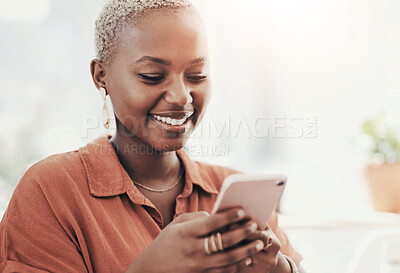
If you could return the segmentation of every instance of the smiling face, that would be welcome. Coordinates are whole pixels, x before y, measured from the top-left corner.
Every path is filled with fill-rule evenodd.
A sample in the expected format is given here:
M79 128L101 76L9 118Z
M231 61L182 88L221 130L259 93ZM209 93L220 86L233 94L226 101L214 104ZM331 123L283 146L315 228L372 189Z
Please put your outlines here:
M117 121L117 134L128 133L134 142L148 146L163 151L170 151L182 148L203 115L210 96L210 91L207 44L203 24L198 14L192 10L181 10L177 11L151 11L139 20L124 27L117 47L110 62L104 65L104 83L112 102Z

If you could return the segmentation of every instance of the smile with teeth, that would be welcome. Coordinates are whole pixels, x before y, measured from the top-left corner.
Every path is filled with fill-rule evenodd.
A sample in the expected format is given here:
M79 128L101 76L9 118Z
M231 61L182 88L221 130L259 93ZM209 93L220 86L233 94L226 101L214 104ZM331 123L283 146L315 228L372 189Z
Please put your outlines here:
M184 124L189 117L185 117L181 119L176 119L168 117L164 117L152 114L154 115L151 116L159 121L160 121L169 125L177 126L180 125Z

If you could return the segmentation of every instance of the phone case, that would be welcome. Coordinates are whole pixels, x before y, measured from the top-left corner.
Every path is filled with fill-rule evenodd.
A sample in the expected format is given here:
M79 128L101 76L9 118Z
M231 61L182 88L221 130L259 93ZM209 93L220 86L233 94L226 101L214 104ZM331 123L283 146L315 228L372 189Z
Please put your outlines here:
M286 175L281 174L259 175L233 174L235 175L228 176L224 181L222 187L212 211L212 214L216 213L217 211L239 206L243 208L252 219L257 223L259 227L265 227L277 204L285 188L287 181Z

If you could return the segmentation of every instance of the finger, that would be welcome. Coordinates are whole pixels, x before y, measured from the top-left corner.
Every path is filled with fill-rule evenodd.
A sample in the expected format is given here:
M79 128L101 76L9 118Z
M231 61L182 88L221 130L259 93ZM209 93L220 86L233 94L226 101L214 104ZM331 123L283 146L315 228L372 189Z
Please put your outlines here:
M240 227L240 224L234 224L230 226L229 227L230 230L236 229Z
M253 264L253 258L249 257L246 258L235 265L236 269L237 270L232 272L248 272L250 268ZM262 270L264 271L262 272L268 272L266 271Z
M229 266L233 264L237 263L259 252L263 249L264 245L261 240L257 240L243 246L238 247L230 250L218 253L208 256L209 264L213 265L214 267L218 267Z
M269 229L261 232L261 237L262 235L264 239L265 237L264 241L268 241L267 242L263 250L263 252L267 253L271 253L275 254L278 253L281 248L281 244L279 240L276 236L272 230Z
M257 232L257 223L253 222L250 221L244 225L240 226L237 228L226 232L221 234L222 248L227 249L225 248L230 248L238 244L244 240L251 236L253 236L253 232ZM250 240L252 241L256 240L255 238L254 240Z
M223 267L212 268L208 270L207 269L207 273L234 273L239 272L238 270L239 266L238 264L234 264L229 266Z
M189 221L194 219L201 218L206 216L210 216L208 212L204 211L197 211L199 212L186 213L178 216L173 222L176 223L181 223Z
M221 229L228 226L241 221L246 218L246 214L244 210L239 208L233 208L235 209L230 209L223 212L209 216L211 217L194 219L190 224L189 228L192 230L195 235L200 236L204 236L213 232Z
M257 231L259 230L252 232L246 239L250 241L258 240L262 240L264 244L264 249L266 249L272 246L273 242L273 239L270 233L266 231Z

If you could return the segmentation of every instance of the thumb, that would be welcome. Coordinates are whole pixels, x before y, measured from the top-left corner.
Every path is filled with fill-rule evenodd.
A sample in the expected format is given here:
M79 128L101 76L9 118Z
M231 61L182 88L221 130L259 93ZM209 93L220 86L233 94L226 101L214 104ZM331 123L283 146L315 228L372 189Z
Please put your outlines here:
M176 223L181 223L189 221L195 219L203 217L209 217L210 215L208 212L204 211L197 211L199 212L194 212L182 214L175 218L173 222Z

